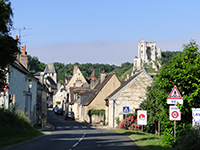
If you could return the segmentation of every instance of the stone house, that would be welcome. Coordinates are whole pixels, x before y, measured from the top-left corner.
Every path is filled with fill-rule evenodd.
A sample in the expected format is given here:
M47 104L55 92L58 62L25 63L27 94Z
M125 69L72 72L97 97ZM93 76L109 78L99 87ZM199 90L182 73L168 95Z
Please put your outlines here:
M80 95L80 103L79 109L80 121L83 121L97 123L101 120L103 120L102 116L100 117L93 115L91 119L87 114L89 110L93 109L98 110L104 109L105 111L105 103L104 99L108 96L119 87L121 83L116 74L112 72L112 73L107 74L103 72L101 73L101 77L98 83L93 89L94 90L83 93L83 95Z
M123 119L123 107L129 107L129 113L135 113L139 108L139 106L142 101L145 97L146 90L147 86L150 86L153 81L153 79L149 75L144 69L139 72L140 73L135 74L128 79L127 81L123 82L122 82L121 86L120 86L109 95L105 98L106 106L106 124L107 124L112 127L116 127L117 126L116 122L116 118L119 117L119 120L122 121Z
M66 99L64 101L64 106L65 106L63 110L66 111L64 112L71 111L72 109L72 105L68 105L74 100L74 95L73 95L74 93L69 90L73 88L71 87L83 87L88 88L89 86L88 82L87 81L78 67L79 66L74 66L73 73L73 75L69 77L70 76L66 76L65 85L64 92L63 90L63 95L64 95Z

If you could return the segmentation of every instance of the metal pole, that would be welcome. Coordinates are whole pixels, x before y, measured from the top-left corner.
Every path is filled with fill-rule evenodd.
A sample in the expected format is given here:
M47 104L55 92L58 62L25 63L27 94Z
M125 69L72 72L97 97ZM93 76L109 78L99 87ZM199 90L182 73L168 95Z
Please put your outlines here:
M114 127L115 115L114 116L115 110L115 100L113 98L113 129Z
M174 121L174 143L176 143L176 121Z

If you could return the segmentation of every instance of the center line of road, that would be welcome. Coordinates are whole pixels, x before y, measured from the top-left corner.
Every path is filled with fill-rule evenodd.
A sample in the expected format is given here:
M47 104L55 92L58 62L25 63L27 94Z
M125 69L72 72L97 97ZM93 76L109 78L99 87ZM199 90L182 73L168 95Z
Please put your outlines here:
M81 138L80 138L78 142L76 142L73 146L73 148L77 146L83 139L85 137L86 133L85 132Z

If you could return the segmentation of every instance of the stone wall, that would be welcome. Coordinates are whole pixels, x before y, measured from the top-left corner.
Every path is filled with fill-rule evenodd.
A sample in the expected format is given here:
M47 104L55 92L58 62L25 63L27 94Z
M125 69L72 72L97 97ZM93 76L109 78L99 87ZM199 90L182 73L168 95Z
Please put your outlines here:
M120 117L119 118L121 122L123 118L123 107L128 105L130 113L135 113L135 110L139 109L139 106L143 99L145 99L146 89L147 86L151 86L150 85L152 81L144 72L137 77L127 84L127 86L119 92L116 96L109 100L109 117L108 122L109 120L109 126L113 127L113 118L114 120L114 128L117 124L116 123L116 117ZM112 101L115 100L115 102ZM114 116L113 114L114 111Z

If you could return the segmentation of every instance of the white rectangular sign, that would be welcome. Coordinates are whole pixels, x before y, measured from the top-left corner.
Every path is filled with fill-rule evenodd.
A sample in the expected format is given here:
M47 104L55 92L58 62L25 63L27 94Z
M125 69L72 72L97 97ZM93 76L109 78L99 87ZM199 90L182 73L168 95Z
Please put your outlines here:
M180 121L181 119L181 114L180 110L177 106L173 105L175 106L169 106L169 120L174 121Z
M178 103L181 104L183 104L183 100L172 99L168 99L167 102L167 104L174 104L174 105Z
M200 108L192 108L192 126L199 126L200 124Z
M147 125L147 111L145 110L138 110L137 113L137 124L140 125Z

